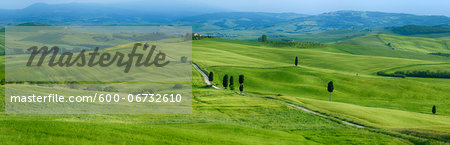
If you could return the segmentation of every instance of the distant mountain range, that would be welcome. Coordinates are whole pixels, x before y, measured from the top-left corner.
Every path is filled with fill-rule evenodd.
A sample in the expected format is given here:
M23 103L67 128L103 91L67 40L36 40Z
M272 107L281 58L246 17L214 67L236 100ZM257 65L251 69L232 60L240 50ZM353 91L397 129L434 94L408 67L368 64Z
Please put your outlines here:
M41 3L35 4L23 9L13 10L0 10L0 26L20 24L20 23L33 22L56 25L191 25L196 32L209 31L251 31L255 30L268 32L291 33L311 33L329 30L352 29L362 29L372 27L387 27L409 25L417 25L432 26L439 25L448 26L450 23L450 18L445 16L421 16L409 14L357 11L340 11L325 13L317 15L308 15L292 13L274 13L252 12L232 12L226 9L198 4L186 3L181 2L176 4L162 2L142 3L102 4L86 4L80 3L58 4L45 4Z
M292 28L290 29L284 29L285 31L292 32L302 32L341 29L361 29L373 27L387 27L409 25L419 25L430 26L450 24L450 17L442 16L421 16L409 14L391 13L376 12L362 11L336 11L312 16L296 18L289 21L289 22L276 26L280 29L285 28Z
M187 17L178 20L183 23L192 24L194 28L205 29L224 29L245 30L249 30L262 29L278 25L278 24L288 22L293 19L308 16L308 15L292 13L274 13L252 12L220 12L216 13L212 13L195 16Z
M103 23L111 24L152 23L168 23L180 18L183 17L205 14L207 12L212 12L227 11L226 9L192 4L192 3L179 2L173 3L162 1L153 1L151 2L133 2L127 3L105 4L70 3L64 4L53 4L37 3L23 9L11 10L0 10L0 25L14 24L32 22L51 24L78 24L82 23L93 24L105 24Z

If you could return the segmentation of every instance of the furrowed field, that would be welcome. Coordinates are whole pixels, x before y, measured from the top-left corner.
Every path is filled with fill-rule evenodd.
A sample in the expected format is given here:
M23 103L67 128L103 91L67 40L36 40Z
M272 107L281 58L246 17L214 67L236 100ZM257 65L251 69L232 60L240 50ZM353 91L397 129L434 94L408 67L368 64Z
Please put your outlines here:
M239 95L237 86L234 91L226 90L217 90L206 86L200 73L193 69L193 88L192 114L182 115L110 115L106 114L92 115L16 115L4 113L4 103L0 107L2 112L0 119L0 138L4 144L34 144L41 143L68 144L180 144L193 142L197 144L365 144L429 144L450 143L450 111L449 93L450 79L416 78L409 77L400 78L377 76L376 72L415 66L432 66L429 70L448 70L449 58L427 54L435 52L449 53L450 49L443 47L442 42L447 43L448 39L421 38L382 34L381 39L390 42L393 49L377 39L367 41L366 37L377 37L369 35L327 44L327 47L315 48L307 48L270 47L258 42L217 39L208 39L193 41L192 61L208 72L214 72L214 83L221 88L222 78L225 74L234 76L234 84L238 84L238 75L245 75L244 95ZM334 117L367 126L364 129L343 124L338 120L312 114L287 105L287 103L298 105ZM335 89L330 103L327 88L328 81L335 82ZM299 67L294 67L294 58L299 56ZM431 109L433 105L437 105L437 113L433 116ZM416 47L415 43L427 43L426 47ZM5 102L3 90L0 102ZM2 69L4 65L4 56L1 56ZM4 78L4 68L1 74Z

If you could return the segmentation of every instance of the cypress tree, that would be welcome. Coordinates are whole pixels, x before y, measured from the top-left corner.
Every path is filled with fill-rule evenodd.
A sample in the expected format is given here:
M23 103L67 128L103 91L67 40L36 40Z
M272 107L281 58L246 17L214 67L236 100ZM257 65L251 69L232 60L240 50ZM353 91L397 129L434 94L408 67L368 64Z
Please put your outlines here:
M328 84L328 88L327 86L328 92L330 92L330 97L329 101L331 101L331 93L332 93L334 89L333 83L331 80Z
M432 108L432 113L435 114L436 112L436 106L434 104Z
M241 93L241 95L244 89L243 85L241 84L239 88L239 89Z
M239 75L239 83L242 85L244 82L244 75Z
M210 72L208 78L208 79L211 83L213 80L213 72Z
M224 88L226 89L228 86L228 75L225 75L223 78L223 82L222 83Z

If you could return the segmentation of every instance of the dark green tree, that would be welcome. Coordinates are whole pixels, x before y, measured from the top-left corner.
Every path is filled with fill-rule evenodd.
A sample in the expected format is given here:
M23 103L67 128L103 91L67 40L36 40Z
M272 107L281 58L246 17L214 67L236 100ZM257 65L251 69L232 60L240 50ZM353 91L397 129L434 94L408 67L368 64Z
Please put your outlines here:
M267 40L267 36L266 35L262 35L261 40L262 42L266 42Z
M328 92L330 92L330 97L329 101L331 101L331 93L333 92L334 88L333 81L331 81L328 83L328 87L326 88L328 88Z
M239 88L241 95L244 89L243 85L241 84Z
M435 114L436 112L436 106L434 104L432 108L432 113Z
M239 83L242 85L244 82L244 75L239 75Z
M214 79L213 80L214 76L213 78L213 72L210 72L208 78L208 79L211 83Z
M298 66L298 57L296 55L295 60L295 66Z
M228 85L228 75L225 75L223 78L223 80L222 84L225 89L227 89Z

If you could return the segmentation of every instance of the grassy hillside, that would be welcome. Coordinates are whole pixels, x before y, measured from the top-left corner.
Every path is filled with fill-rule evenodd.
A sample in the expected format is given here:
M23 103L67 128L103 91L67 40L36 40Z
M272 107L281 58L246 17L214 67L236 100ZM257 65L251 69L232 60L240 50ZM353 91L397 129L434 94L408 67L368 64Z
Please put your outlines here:
M299 144L361 144L368 143L391 144L404 144L419 143L428 144L449 142L450 110L448 95L450 83L450 79L398 78L381 77L374 74L378 71L421 65L440 65L448 61L438 56L425 54L430 48L419 47L404 51L413 54L424 54L423 58L418 58L389 55L391 50L381 47L374 41L373 46L358 44L333 44L327 47L306 49L269 47L257 42L216 39L193 41L193 61L205 70L214 72L214 84L221 84L222 77L226 74L234 76L236 85L240 74L245 75L244 95L228 90L217 90L206 87L199 73L193 70L193 113L184 115L113 115L103 114L81 115L18 115L4 114L4 104L0 103L0 131L0 139L7 144L22 143L53 143L58 144L70 142L80 144L145 144L149 143L180 144L191 142L202 144ZM342 124L335 120L308 113L285 104L291 103L348 121L366 125L367 129L361 129ZM328 102L329 94L326 90L326 84L332 80L335 84L335 90L332 95L332 102ZM431 108L435 104L438 109L436 116L431 114ZM293 67L295 55L299 57L299 67ZM105 50L119 50L127 47L119 46ZM75 91L64 87L62 91ZM17 136L27 137L18 141ZM0 102L4 102L4 96L0 98ZM377 52L373 55L370 51Z
M412 35L429 34L437 34L446 33L450 33L450 27L444 26L425 26L411 25L407 25L405 26L397 27L393 27L392 30L395 33L403 35Z
M449 59L444 57L440 57L430 56L429 52L430 53L449 53L450 49L449 45L450 43L450 39L446 38L427 38L404 36L385 34L374 34L342 41L335 42L342 45L336 47L336 48L343 51L351 54L364 55L384 56L415 59L426 60L449 61Z
M391 73L397 71L425 71L427 70L435 72L438 71L450 71L450 63L443 63L441 64L434 64L416 65L412 65L400 67L387 70L387 72Z
M324 13L317 15L310 16L306 17L301 17L293 19L288 22L279 24L269 28L272 29L280 29L286 32L318 32L326 30L341 29L361 29L369 27L389 27L393 26L414 25L436 25L449 24L450 18L443 16L418 16L407 14L385 13L380 12L364 11L354 11L342 10L344 11L339 11Z
M220 142L222 144L296 144L300 142L306 144L327 144L338 143L342 144L376 142L390 144L399 144L410 143L410 141L347 126L328 119L304 112L277 101L260 97L242 96L232 92L205 88L203 81L199 73L193 70L193 114L183 115L65 115L4 115L4 103L0 103L0 128L1 132L0 137L4 144L43 143L51 143L60 144L64 143L89 144L145 144L150 143L173 144L181 144L189 142L201 144L212 144ZM128 46L118 46L106 50L120 50ZM4 69L4 56L1 56L2 60L0 63ZM63 92L71 92L76 91L66 88ZM0 97L0 102L5 102L4 97ZM18 136L27 137L18 141ZM4 91L1 91L1 96L4 96Z
M5 36L4 32L0 32L0 54L2 55L6 54L4 53L5 47L5 37L3 36Z
M310 49L276 48L253 46L239 44L239 40L232 43L226 43L222 40L209 40L207 41L195 41L196 48L194 55L194 60L202 66L213 72L220 74L216 80L216 84L221 84L221 75L226 74L236 76L240 74L248 75L247 90L252 91L265 92L274 94L297 95L312 97L319 99L327 100L327 92L323 91L327 81L333 80L340 83L341 87L339 90L343 93L341 97L345 97L347 101L351 102L356 101L369 105L376 101L383 106L391 106L395 108L404 108L397 106L405 103L404 99L412 97L416 98L406 101L410 103L416 100L419 107L425 99L433 97L425 92L414 91L415 86L409 86L414 82L420 82L424 85L429 85L433 92L438 91L442 99L445 98L446 84L450 83L448 80L439 80L435 82L427 80L403 79L395 79L373 76L377 71L385 69L394 68L416 64L439 63L437 62L385 57L355 55L327 52L322 50ZM300 68L292 67L295 56L300 56ZM429 112L425 104L423 109L414 105L416 111L423 110L423 112ZM386 104L382 103L388 97L390 101L399 100ZM407 87L410 89L396 89L398 85ZM391 94L397 94L402 96L393 98ZM224 57L217 57L212 53L219 54ZM394 87L393 88L385 87L386 85ZM386 92L388 88L392 92ZM441 102L436 99L435 103ZM371 91L363 91L366 89Z
M408 78L404 79L380 77L374 75L376 71L418 64L437 64L443 62L434 60L442 60L436 56L426 56L427 60L399 58L392 56L369 56L360 54L356 55L337 51L337 47L304 49L264 47L260 46L256 43L252 44L248 42L225 40L203 40L194 42L194 61L207 70L214 72L216 78L214 82L220 86L222 78L225 74L231 75L236 77L241 74L246 75L245 89L247 93L261 94L292 100L309 98L314 100L307 103L301 101L297 103L331 114L352 120L360 123L383 128L395 128L401 130L417 129L437 132L438 136L447 136L449 129L450 116L448 98L450 79L428 79ZM339 102L344 103L338 110L322 103L318 100L326 101L330 98L325 86L330 81L334 81L336 90L333 94L333 102ZM430 115L432 105L440 106L440 113L436 116ZM300 56L300 67L293 67L294 56ZM419 53L418 48L412 48L411 52ZM387 53L377 49L380 55ZM375 112L373 117L366 112ZM346 112L351 115L337 115ZM405 121L410 122L411 125L401 123ZM351 112L356 110L361 110L361 112Z
M29 23L24 23L16 25L17 26L51 26L47 24L35 23L31 22Z
M319 33L309 34L296 34L284 35L278 36L280 35L273 35L271 38L269 34L269 39L272 40L286 40L303 41L316 42L321 43L325 43L339 41L345 40L370 34L383 31L383 30L376 28L369 28L371 29L357 30L332 30Z
M3 132L0 137L5 144L28 143L50 143L115 144L119 143L134 144L160 143L167 144L182 144L190 142L198 144L214 144L219 142L223 144L296 144L300 142L304 144L332 144L337 143L341 144L374 142L390 144L401 144L408 143L407 140L396 138L381 134L371 132L367 130L353 128L315 115L298 110L277 101L258 97L243 96L227 91L200 88L204 85L198 72L193 71L193 85L194 89L193 108L193 113L185 115L42 115L38 116L32 115L0 115L0 128ZM27 139L17 140L17 136L23 136ZM4 103L3 96L0 101Z
M5 37L4 32L0 32L0 56L1 54L0 59L0 78L4 78L5 74L4 63L5 65L4 60L5 60L4 56L5 52L4 54L5 48Z
M213 13L194 16L182 18L181 21L186 23L190 23L194 24L194 30L201 31L205 31L216 28L217 29L224 29L245 30L256 30L261 29L275 25L278 23L286 21L295 18L307 16L303 14L289 13L276 13L254 12L221 12L217 13Z

